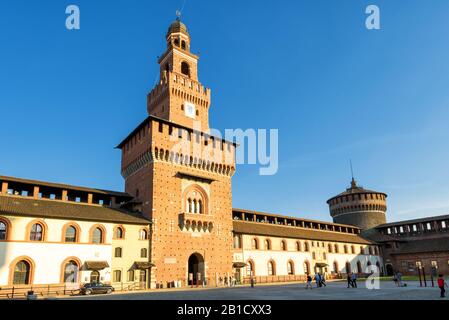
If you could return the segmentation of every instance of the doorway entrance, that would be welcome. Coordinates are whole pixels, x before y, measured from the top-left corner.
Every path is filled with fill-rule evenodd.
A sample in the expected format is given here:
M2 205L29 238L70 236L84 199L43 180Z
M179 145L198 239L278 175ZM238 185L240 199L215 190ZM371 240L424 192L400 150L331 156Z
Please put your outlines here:
M204 280L205 282L205 272L204 259L202 255L198 253L194 253L189 257L188 262L188 280L189 280L188 284L190 285L194 284L194 285L203 283Z
M386 264L386 268L387 276L393 276L394 272L393 267L391 264Z
M92 271L90 275L90 283L99 283L100 279L100 273L97 271Z

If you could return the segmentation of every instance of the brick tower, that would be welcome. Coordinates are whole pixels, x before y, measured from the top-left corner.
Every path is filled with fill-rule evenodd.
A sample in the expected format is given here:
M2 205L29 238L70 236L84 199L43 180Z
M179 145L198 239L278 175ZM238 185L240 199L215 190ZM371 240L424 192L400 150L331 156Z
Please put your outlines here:
M386 203L387 195L384 193L365 189L357 184L354 177L351 182L351 186L344 192L332 198L327 201L333 221L336 223L353 225L365 230L370 229L382 224L386 223L386 217L387 205Z
M151 235L151 261L156 265L151 270L151 282L165 287L178 280L185 285L191 281L206 281L210 285L214 285L217 278L232 274L232 199L231 180L235 170L235 143L209 135L208 113L210 105L210 90L202 86L198 79L198 57L190 52L190 36L185 25L178 19L170 25L166 38L168 47L158 61L160 68L160 82L148 95L147 100L148 117L118 146L122 151L122 175L125 179L125 191L134 196L137 202L141 202L143 214L152 220L153 224Z

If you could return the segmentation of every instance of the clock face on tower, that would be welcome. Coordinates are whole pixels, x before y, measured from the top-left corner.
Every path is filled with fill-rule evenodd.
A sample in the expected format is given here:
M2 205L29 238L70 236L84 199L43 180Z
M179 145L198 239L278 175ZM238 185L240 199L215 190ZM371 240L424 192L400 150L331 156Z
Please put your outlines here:
M195 109L195 105L189 102L186 102L184 103L185 107L185 114L186 116L194 119L195 117L196 112Z

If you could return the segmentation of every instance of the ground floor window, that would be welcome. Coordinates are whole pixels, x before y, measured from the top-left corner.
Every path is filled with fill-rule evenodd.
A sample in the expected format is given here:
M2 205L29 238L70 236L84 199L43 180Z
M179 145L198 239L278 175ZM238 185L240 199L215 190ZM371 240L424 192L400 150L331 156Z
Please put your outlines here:
M121 282L121 278L122 274L121 275L121 270L115 270L113 273L113 282Z
M17 263L14 269L13 284L16 285L25 285L30 284L30 279L31 267L28 261L22 260Z
M128 282L134 282L134 270L129 270L128 273Z
M310 274L310 266L308 262L306 262L308 261L304 262L303 269L304 267L304 273L308 275Z
M287 265L287 269L288 275L293 275L294 273L294 266L292 261L289 261Z
M64 270L64 283L76 283L78 280L78 275L79 269L78 264L74 261L70 261L65 265Z
M268 275L272 276L275 275L275 269L273 261L269 261L268 264Z

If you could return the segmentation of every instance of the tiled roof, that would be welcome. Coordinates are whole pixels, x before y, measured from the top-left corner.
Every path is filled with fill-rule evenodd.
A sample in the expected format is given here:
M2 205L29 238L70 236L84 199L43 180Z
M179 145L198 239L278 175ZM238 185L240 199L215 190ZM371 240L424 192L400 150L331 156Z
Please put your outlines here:
M291 226L286 226L244 221L233 221L233 231L237 233L255 235L271 236L287 238L293 238L313 240L328 241L353 243L362 244L372 244L373 242L363 238L359 235L354 234L325 231L309 229Z
M90 205L52 200L45 200L31 199L22 197L4 196L0 196L0 213L18 216L35 217L41 217L59 219L79 220L105 222L137 224L149 224L150 222L139 214L119 209L94 205Z

